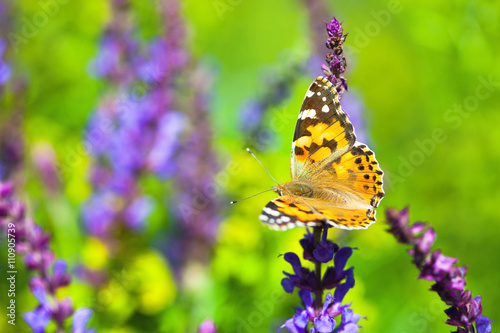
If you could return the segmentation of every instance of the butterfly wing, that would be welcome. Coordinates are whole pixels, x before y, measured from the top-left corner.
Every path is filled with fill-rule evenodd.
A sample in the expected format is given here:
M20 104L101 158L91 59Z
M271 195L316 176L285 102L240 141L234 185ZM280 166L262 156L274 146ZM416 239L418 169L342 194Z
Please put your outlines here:
M357 142L353 127L342 110L335 90L331 83L326 79L319 77L310 86L300 112L294 135L294 140L292 146L292 161L291 166L292 180L298 180L308 182L316 194L311 198L300 198L301 202L323 220L334 226L345 229L359 229L366 228L375 221L375 209L384 196L383 187L383 173L379 166L374 154L366 145Z
M333 160L341 156L351 149L356 141L353 127L347 118L346 114L342 111L337 94L332 84L326 79L322 77L318 77L310 86L307 92L300 111L293 138L291 158L291 169L292 179L300 179L310 177L316 172L321 169L323 164L328 160Z
M326 164L311 182L317 193L330 193L330 197L323 195L320 200L305 198L304 201L328 219L328 223L339 228L348 229L364 229L376 221L374 208L378 207L380 200L384 197L383 184L383 172L380 168L374 154L366 145L356 142L352 149L340 157ZM340 206L338 197L342 198Z
M383 171L381 170L373 152L364 144L356 142L352 149L343 155L336 159L328 162L312 181L313 183L322 182L317 184L317 188L334 188L353 195L359 198L361 202L374 208L378 207L380 200L384 197L383 184Z
M290 196L281 196L274 199L265 206L259 218L263 223L268 224L270 228L277 230L283 230L290 229L296 226L303 226L310 227L321 226L325 218L314 213L311 208L310 208L301 201Z
M356 208L349 207L345 208L337 206L332 206L330 201L308 198L297 198L290 196L281 196L272 200L264 207L259 219L270 227L276 230L285 230L297 227L317 227L327 223L338 228L347 229L362 229L366 228L375 221L375 211L369 206L356 205Z

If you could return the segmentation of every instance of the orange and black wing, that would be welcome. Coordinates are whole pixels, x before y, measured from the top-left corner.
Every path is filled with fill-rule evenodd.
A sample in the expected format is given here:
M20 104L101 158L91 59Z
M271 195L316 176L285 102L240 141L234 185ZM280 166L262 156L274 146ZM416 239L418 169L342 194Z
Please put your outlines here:
M353 127L346 115L341 108L338 96L332 84L326 79L322 77L318 77L310 86L307 92L300 111L293 138L291 158L291 169L292 179L301 179L310 177L319 170L326 161L338 158L350 150L356 141Z
M267 204L263 209L259 219L273 229L278 230L284 230L293 228L297 226L313 227L320 226L325 222L325 218L315 213L306 205L300 201L289 196L281 196L274 199Z

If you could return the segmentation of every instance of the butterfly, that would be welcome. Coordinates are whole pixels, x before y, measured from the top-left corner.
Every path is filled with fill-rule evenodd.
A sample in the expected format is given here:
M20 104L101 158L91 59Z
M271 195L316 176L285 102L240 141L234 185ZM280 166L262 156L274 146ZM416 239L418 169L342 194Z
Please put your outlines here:
M376 160L373 152L364 144L357 142L353 126L342 109L335 88L326 78L318 77L310 86L306 93L298 118L293 138L291 157L291 181L271 188L280 195L265 206L259 218L262 222L277 230L285 230L297 226L316 227L326 224L343 229L365 229L376 221L374 210L384 196L383 185L383 173Z

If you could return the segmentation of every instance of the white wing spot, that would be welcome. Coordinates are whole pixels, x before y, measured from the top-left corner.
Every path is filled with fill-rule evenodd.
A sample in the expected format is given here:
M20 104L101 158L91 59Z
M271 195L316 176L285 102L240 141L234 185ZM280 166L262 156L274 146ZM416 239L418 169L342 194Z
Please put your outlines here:
M314 92L310 90L309 89L306 93L306 97L312 97L314 94Z
M324 105L322 108L322 111L325 112L329 112L329 108L328 105Z
M326 97L324 97L323 96L322 101L326 101Z
M321 92L317 92L317 95L320 96L321 94Z
M302 119L309 118L314 119L315 115L316 117L316 111L314 109L310 109L302 112L301 120Z
M267 207L264 207L264 210L267 214L275 216L279 216L280 214L280 212Z

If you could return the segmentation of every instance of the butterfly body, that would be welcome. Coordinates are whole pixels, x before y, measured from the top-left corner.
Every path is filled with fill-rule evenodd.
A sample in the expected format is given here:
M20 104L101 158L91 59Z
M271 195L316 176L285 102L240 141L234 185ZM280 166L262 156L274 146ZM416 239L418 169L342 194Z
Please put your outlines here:
M364 229L375 221L375 208L384 195L382 178L383 173L374 157L374 153L365 145L356 141L353 127L342 110L336 93L331 83L320 76L308 88L298 119L292 144L291 169L291 181L271 188L280 195L265 206L260 216L261 221L278 230L283 230L297 226L320 226L326 223L342 229Z

